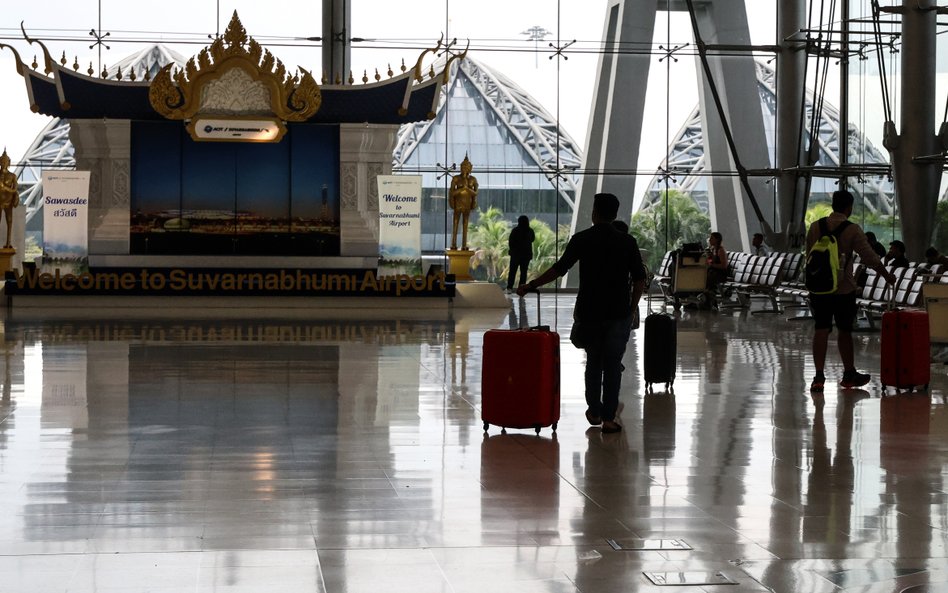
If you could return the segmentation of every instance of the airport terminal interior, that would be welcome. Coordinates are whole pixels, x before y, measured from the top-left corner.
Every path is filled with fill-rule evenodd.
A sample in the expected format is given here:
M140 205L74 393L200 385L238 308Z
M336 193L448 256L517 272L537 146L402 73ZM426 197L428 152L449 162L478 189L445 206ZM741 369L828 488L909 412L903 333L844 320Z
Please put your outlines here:
M856 364L874 376L865 390L836 389L841 367L831 347L825 395L809 394L811 324L776 315L740 310L678 312L679 358L673 395L660 384L648 395L642 380L643 330L633 331L623 363L621 434L605 434L586 423L582 384L583 353L567 341L575 295L549 293L511 301L511 309L456 309L442 312L296 311L275 307L246 316L238 310L116 313L64 319L9 310L2 319L5 369L0 438L0 490L5 510L0 521L0 589L6 592L258 591L529 592L677 591L927 593L948 591L946 491L948 367L934 363L929 395L884 393L879 382L879 332L856 333ZM481 345L485 330L537 324L538 319L561 332L562 412L556 431L483 429L481 413Z
M936 0L616 0L565 2L321 0L239 15L227 1L153 10L147 21L115 2L64 23L72 13L18 3L0 38L0 69L16 79L0 99L17 98L3 122L42 121L27 151L0 157L0 179L18 184L0 192L8 245L0 249L6 279L0 299L0 593L477 593L731 592L736 593L948 593L948 259L922 268L929 245L948 253L948 210L942 181L948 160L948 108L943 112L937 44L946 26ZM505 290L508 236L518 215L527 215L536 233L531 279L557 259L570 236L589 225L595 193L620 195L619 221L628 223L656 277L639 317L663 310L677 319L674 383L644 384L644 329L633 331L624 356L618 432L605 432L585 417L584 352L570 343L578 273L521 299ZM865 388L841 389L842 364L831 335L824 393L813 393L812 327L798 275L806 226L828 213L831 193L844 186L857 196L852 219L885 243L902 242L910 262L890 294L873 275L855 341L856 366L872 376ZM559 333L561 414L554 427L506 429L483 422L486 332L542 325ZM715 308L674 307L668 254L686 244L707 243L710 231L722 232L742 297ZM900 390L882 384L879 318L889 303L921 311L934 302L931 349L905 349L898 355L931 361L929 384ZM777 255L750 255L757 232ZM374 283L384 261L403 274ZM188 26L161 20L194 12Z

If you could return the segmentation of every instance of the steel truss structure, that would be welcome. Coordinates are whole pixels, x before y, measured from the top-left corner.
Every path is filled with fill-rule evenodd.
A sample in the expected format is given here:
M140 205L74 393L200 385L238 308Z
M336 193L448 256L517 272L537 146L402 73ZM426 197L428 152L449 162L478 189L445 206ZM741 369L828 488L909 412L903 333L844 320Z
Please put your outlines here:
M440 120L445 105L449 105L451 91L466 82L478 91L484 102L510 134L534 161L537 167L551 182L561 198L568 206L571 214L574 209L579 180L575 172L580 168L582 161L582 151L578 144L557 124L556 119L534 99L509 78L468 57L452 63L451 88L441 90L444 94L438 104L438 113L429 121L402 125L393 155L393 171L404 171L409 159L419 145L425 142L433 125ZM555 182L558 177L562 183Z
M706 178L711 172L706 170L705 146L700 108L696 106L669 146L668 156L658 168L659 173L652 178L639 209L647 210L661 203L662 192L667 188L689 193L703 211L709 212L708 195ZM840 131L839 110L825 102L821 114L817 140L819 157L814 167L835 171L842 166L840 155ZM877 214L890 215L895 211L894 183L889 176L862 173L858 182L851 183L851 190L858 197L863 198L865 207ZM775 162L774 137L777 98L775 70L763 62L756 61L756 70L762 110L767 116L765 123L770 147L770 163ZM863 165L875 165L888 168L888 158L870 142L860 130L850 124L849 131L848 164L851 171ZM808 90L805 105L805 117L808 122L813 116L815 94ZM823 177L814 180L814 195L822 194L817 184L829 181ZM809 146L810 134L806 130L803 144Z

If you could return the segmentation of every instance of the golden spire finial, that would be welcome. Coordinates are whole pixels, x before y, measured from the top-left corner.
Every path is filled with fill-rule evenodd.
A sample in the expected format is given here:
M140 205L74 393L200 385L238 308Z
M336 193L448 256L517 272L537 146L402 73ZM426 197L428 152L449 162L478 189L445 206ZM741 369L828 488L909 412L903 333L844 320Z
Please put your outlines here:
M129 75L130 80L134 82L137 78L134 67L132 68Z
M74 58L74 62L72 66L73 70L77 72L80 67L77 56Z
M435 72L433 67L433 63L432 63L429 68L429 72L428 74L429 78L434 78L435 76Z
M151 70L145 69L144 74L144 79L145 81L149 81L151 80L151 76L150 71Z
M354 79L352 71L350 70L349 76L348 78L348 82L350 85L354 83Z
M337 72L335 79L335 84L339 85L340 84L342 83L341 75L338 73Z
M390 65L389 63L387 73L389 77L391 77L395 74L394 73Z
M362 79L362 81L365 85L368 81L367 70L364 70L364 73Z
M402 58L401 65L401 71L404 73L407 69L406 65L405 64L404 58Z
M60 64L64 66L66 65L67 61L65 51L63 51L60 61Z
M38 68L38 64L37 59L35 54L34 53L33 61L31 65L32 69L35 70Z
M223 38L227 45L231 47L237 46L238 47L242 46L247 43L248 37L245 29L240 21L237 11L234 10L232 17L225 31Z
M380 81L381 77L377 68L376 67L374 78L376 82Z
M94 71L95 72L91 61L88 69L87 72L90 77L94 75Z
M106 79L108 78L107 66L103 65L103 69L101 73L101 78Z
M324 71L323 71L321 79L321 84L326 85L328 81L327 73Z
M117 69L116 79L118 80L122 80L123 79L123 75L120 65Z

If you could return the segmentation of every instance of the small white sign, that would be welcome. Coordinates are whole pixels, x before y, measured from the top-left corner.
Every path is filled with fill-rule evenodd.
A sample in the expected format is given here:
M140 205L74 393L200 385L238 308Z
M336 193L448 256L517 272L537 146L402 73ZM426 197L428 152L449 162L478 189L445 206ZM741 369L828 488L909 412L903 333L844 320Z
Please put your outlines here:
M270 142L278 142L285 133L286 129L281 121L274 119L230 119L198 117L189 122L188 129L192 137L198 141Z
M88 212L90 171L42 171L43 195L43 219L44 223L43 244L44 257L56 260L66 260L83 261L88 257Z
M377 179L379 200L379 275L417 275L422 273L421 264L421 217L422 177L418 175L379 175Z

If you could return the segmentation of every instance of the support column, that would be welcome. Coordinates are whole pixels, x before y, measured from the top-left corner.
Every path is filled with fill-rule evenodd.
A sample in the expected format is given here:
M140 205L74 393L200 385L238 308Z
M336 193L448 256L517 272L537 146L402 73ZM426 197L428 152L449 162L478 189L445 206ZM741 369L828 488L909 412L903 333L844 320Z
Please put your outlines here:
M752 55L728 56L709 55L708 60L742 165L748 170L770 168L770 152L767 141L759 92L756 66ZM725 244L729 250L749 251L752 233L763 231L738 175L711 177L709 185L709 205L712 230L723 233ZM700 34L707 44L751 45L744 0L715 0L695 7ZM722 123L703 70L699 65L699 93L707 171L737 171L736 165L725 136ZM769 222L773 220L773 188L761 177L750 177L749 183L765 219Z
M618 216L621 220L629 220L634 197L635 175L621 173L637 168L649 68L654 55L623 53L623 48L638 47L652 43L657 10L688 11L687 3L680 0L610 0L603 34L604 50L601 54L585 148L584 169L593 172L584 176L571 227L572 232L589 227L593 195L600 192L611 192L620 197L621 204ZM711 57L711 66L743 165L748 169L770 169L769 149L763 122L755 65L752 56ZM722 232L729 249L749 249L749 234L760 230L756 217L737 177L719 177L710 182L712 227ZM751 45L744 0L696 0L700 31L706 42L736 45ZM708 170L731 171L735 169L713 99L705 87L703 68L701 72L701 108ZM766 219L773 218L772 191L763 178L756 178L750 182ZM575 271L568 275L567 286L579 283Z
M583 177L576 201L571 222L571 235L590 226L593 198L596 193L609 192L620 198L620 204L617 219L628 222L631 218L636 176L620 173L637 169L650 64L653 57L649 55L624 53L622 49L639 47L641 43L651 43L659 0L609 0L603 34L603 51L600 55L584 153L583 169L591 172ZM578 266L565 277L564 286L578 287Z
M901 55L902 80L901 87L901 129L896 133L894 122L886 122L885 143L891 154L896 187L896 193L901 215L901 226L908 259L921 262L932 235L940 185L941 163L937 160L918 161L919 157L930 157L941 154L943 150L935 133L936 14L937 4L935 0L904 0L900 11L902 16Z
M347 80L351 66L350 54L351 50L350 34L351 16L350 0L323 0L322 25L322 59L323 71L331 85L338 81L343 81Z
M779 52L777 56L776 79L776 167L780 172L777 181L777 236L768 237L768 244L781 251L802 246L805 236L805 215L808 197L804 177L788 170L806 164L806 153L803 145L805 68L806 64L805 36L801 31L805 26L805 0L783 0L777 3L777 20Z
M649 55L624 53L624 48L635 48L652 42L658 0L611 0L608 6L603 35L604 49L599 58L598 73L585 146L583 169L587 171L604 171L604 174L588 174L584 176L574 212L571 228L572 233L590 226L593 197L596 193L612 192L620 198L620 207L617 218L627 222L631 218L636 176L626 174L610 174L609 171L635 170L637 166L650 64L654 57Z
M392 154L397 138L399 125L341 124L340 129L340 219L341 225L340 256L378 256L379 226L379 209L377 183L377 176L391 174Z
M130 251L130 122L126 120L88 120L72 119L70 123L69 138L75 148L76 169L90 171L89 220L89 255L125 255Z

